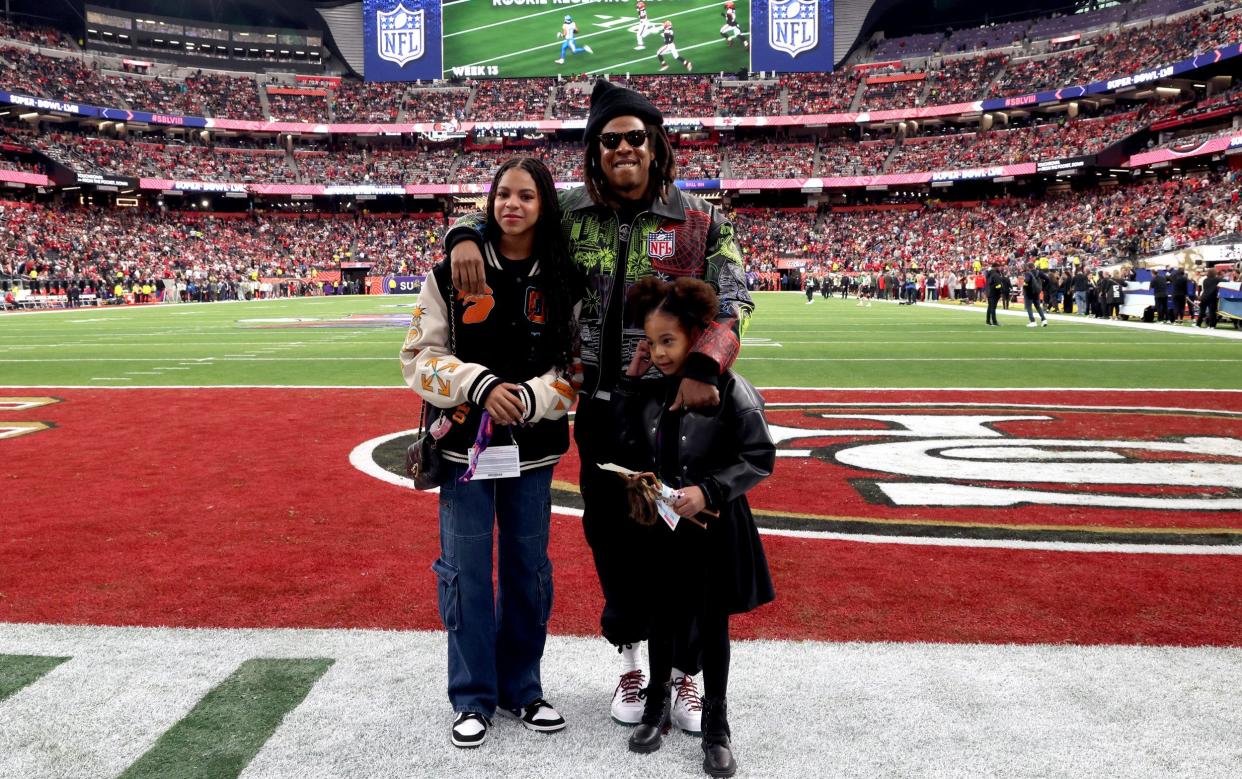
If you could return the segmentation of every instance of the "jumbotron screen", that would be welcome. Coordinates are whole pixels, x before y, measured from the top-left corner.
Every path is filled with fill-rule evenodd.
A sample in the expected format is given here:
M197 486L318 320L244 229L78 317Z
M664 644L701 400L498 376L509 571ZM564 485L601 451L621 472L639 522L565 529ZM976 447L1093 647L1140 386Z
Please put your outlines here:
M668 74L732 72L755 70L786 72L831 71L833 64L833 0L446 0L363 0L366 80L385 81L464 77L475 78L567 77L604 74Z

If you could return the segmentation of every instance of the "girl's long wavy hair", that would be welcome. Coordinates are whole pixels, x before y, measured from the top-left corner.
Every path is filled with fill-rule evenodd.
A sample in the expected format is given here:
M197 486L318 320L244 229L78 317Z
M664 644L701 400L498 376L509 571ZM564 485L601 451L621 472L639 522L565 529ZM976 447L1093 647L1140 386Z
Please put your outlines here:
M554 346L553 357L555 367L568 372L576 357L578 332L573 311L574 300L570 288L574 270L561 232L561 211L552 175L542 160L527 155L506 160L497 170L487 197L486 210L485 237L497 246L502 232L494 213L495 199L500 180L507 171L518 168L528 173L534 181L539 201L539 214L534 229L534 251L540 262L541 272L549 275L551 281L547 286L547 311L550 341Z
M666 203L669 188L673 186L676 176L676 158L664 126L645 124L645 128L649 136L648 143L652 144L652 161L650 166L648 186L644 196L645 202L652 202L657 198ZM603 172L601 164L601 145L598 137L586 138L584 165L586 191L595 204L616 208L621 200L612 189Z

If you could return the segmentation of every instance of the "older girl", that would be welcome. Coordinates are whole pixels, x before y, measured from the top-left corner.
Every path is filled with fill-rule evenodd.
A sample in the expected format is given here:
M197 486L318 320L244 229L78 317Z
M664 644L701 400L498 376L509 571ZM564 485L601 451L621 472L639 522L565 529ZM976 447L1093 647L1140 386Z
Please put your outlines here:
M438 264L428 278L415 309L401 358L405 381L434 408L428 426L450 468L439 495L440 556L432 567L438 579L439 609L448 637L448 696L456 715L451 731L452 744L462 748L482 745L498 708L517 717L526 728L545 732L563 729L565 722L543 695L540 670L553 594L551 563L547 555L552 468L568 447L567 413L575 392L567 378L575 339L570 284L572 270L560 237L560 213L552 177L541 161L524 156L504 163L495 175L487 202L484 254L486 286L482 295L466 295L453 290L448 261ZM499 528L498 588L493 599L493 524Z

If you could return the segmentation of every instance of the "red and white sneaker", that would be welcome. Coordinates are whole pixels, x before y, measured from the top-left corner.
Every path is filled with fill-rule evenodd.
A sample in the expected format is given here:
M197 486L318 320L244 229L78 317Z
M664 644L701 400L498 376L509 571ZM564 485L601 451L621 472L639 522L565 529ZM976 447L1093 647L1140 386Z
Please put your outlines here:
M621 674L619 682L615 690L611 705L611 716L613 720L620 724L631 726L637 725L641 720L644 709L644 701L640 698L639 693L646 685L646 675L641 669L635 669Z
M680 673L679 669L674 669L671 681L673 696L671 708L671 718L672 724L688 734L697 735L701 734L702 701L693 676Z

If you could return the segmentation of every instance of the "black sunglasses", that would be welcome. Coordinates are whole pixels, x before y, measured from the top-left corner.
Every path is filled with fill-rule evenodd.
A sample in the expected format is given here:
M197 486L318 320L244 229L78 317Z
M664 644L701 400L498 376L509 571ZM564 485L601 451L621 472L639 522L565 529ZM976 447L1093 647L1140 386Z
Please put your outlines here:
M642 147L646 142L650 135L646 130L633 130L622 133L616 132L609 132L601 133L598 137L599 141L604 148L611 150L615 150L619 148L622 138L626 141L630 147L636 149Z

